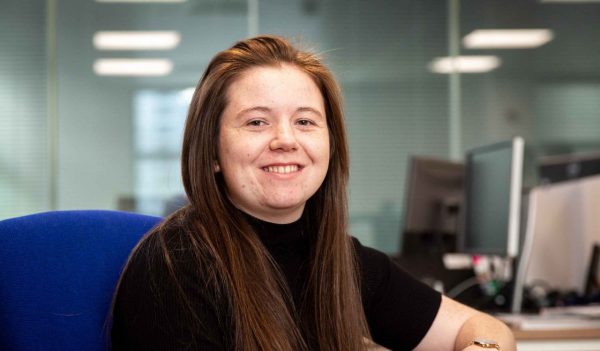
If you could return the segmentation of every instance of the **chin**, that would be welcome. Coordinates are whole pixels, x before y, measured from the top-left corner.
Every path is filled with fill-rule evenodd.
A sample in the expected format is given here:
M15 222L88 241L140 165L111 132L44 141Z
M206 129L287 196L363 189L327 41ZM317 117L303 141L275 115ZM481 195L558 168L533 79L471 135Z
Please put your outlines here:
M281 201L271 202L267 203L267 206L277 211L293 211L300 208L303 208L306 202L305 200L296 200L294 201Z
M305 204L303 203L298 203L296 202L292 203L272 203L268 206L276 210L283 211L288 210L292 211L298 208L300 208Z

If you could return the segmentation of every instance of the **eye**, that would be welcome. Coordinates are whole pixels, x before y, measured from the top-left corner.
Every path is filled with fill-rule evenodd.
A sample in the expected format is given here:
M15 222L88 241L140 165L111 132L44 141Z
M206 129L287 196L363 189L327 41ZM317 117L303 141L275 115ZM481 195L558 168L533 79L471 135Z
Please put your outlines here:
M302 126L311 126L316 125L315 122L309 119L299 119L296 123Z
M247 126L254 127L260 127L266 125L266 122L262 120L254 119L256 120L251 120L246 123Z

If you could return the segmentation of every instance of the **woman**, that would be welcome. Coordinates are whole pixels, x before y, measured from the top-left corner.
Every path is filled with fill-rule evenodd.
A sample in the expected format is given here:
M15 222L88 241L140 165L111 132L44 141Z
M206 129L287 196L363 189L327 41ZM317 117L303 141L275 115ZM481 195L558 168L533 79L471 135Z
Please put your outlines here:
M369 339L394 350L411 349L481 349L473 340L480 337L494 338L506 350L514 350L514 341L508 329L498 321L441 296L413 279L390 262L384 254L362 246L347 234L347 207L348 153L339 90L330 72L314 55L298 50L279 37L262 36L243 41L216 55L207 68L193 96L185 129L182 154L183 181L190 205L178 211L145 236L132 253L118 287L113 308L112 343L115 350L366 350Z

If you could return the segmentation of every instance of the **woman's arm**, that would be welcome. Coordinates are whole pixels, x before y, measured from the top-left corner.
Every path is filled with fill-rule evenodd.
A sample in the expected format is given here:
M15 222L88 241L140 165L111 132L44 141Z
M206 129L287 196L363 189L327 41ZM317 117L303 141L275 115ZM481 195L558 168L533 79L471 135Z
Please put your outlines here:
M444 296L442 296L442 303L431 327L423 339L414 350L420 351L431 350L442 350L495 351L495 349L488 349L478 346L470 345L473 340L478 339L490 339L495 341L499 344L501 351L516 351L516 345L514 336L508 327L502 322L488 315L473 309Z

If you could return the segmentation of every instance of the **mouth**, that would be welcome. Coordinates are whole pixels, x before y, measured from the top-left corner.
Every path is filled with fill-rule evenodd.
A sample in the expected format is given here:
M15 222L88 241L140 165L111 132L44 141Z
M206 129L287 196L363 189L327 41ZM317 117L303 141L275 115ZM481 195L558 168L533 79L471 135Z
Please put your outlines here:
M296 164L292 165L286 165L270 166L262 167L263 171L270 173L285 174L296 172L302 169L302 166L300 166Z

